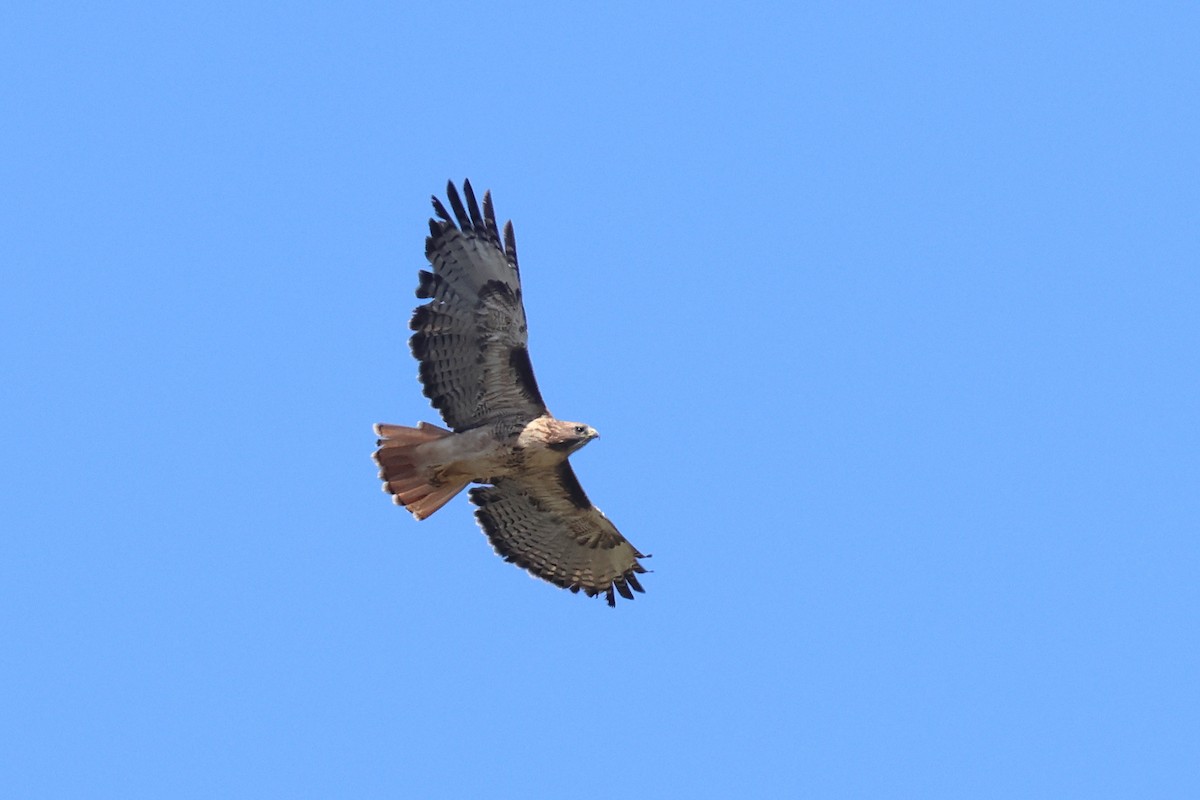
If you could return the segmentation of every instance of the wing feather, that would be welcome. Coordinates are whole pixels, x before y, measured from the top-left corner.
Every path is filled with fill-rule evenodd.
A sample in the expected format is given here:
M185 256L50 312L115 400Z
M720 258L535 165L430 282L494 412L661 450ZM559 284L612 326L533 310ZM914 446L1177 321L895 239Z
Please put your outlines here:
M456 187L452 182L448 182L447 191L447 196L458 222L459 227L465 230L471 229L472 225Z
M491 196L490 191L485 191L483 203L483 213L487 231L494 241L499 242L500 238L495 216L494 208ZM511 256L508 261L512 263L513 259Z
M421 271L417 296L430 301L417 307L410 322L412 354L420 363L419 375L425 394L453 430L460 431L502 419L532 419L548 413L535 380L527 347L527 327L511 223L506 223L502 245L490 193L485 193L482 213L469 180L463 183L465 202L452 182L447 185L447 198L454 217L436 197L432 201L437 219L431 219L426 254L433 271Z
M568 462L564 461L557 469L532 470L518 478L497 479L493 485L471 488L470 499L477 507L476 518L498 554L538 577L574 592L583 591L590 597L603 593L609 605L615 605L615 593L632 600L634 591L644 592L636 576L647 571L637 559L647 557L631 545L604 514L589 501Z

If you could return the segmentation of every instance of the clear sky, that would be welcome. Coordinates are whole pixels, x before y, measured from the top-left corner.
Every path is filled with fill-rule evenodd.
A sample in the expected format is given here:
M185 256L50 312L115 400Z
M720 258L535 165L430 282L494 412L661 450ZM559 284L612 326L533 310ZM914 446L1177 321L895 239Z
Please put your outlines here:
M530 4L394 2L371 4L8 4L0 14L0 357L4 477L0 485L0 784L8 797L868 797L1200 797L1200 68L1194 3L1026 3ZM379 490L371 424L433 421L406 344L431 195L464 177L494 193L498 214L517 226L535 370L552 411L604 434L572 460L589 495L650 558L645 594L614 609L532 579L493 555L464 496L419 524Z

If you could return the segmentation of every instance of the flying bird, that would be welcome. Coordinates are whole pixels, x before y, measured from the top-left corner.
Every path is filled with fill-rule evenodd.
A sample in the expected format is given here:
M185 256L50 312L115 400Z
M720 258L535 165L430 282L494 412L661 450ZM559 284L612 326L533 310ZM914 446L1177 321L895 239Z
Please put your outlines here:
M416 297L429 301L417 306L410 321L412 355L417 359L424 392L449 429L421 421L415 428L381 423L374 427L379 440L374 456L385 491L420 520L430 516L471 483L483 484L469 490L478 523L499 555L552 584L591 596L604 594L609 606L615 605L615 593L632 600L634 591L644 592L636 575L647 572L638 559L647 557L632 546L586 495L569 463L569 456L599 436L590 425L556 419L548 410L536 383L527 347L527 328L513 228L510 220L500 236L490 192L484 192L482 211L468 180L463 182L464 203L452 181L446 191L453 218L435 195L425 251L433 271L420 270Z

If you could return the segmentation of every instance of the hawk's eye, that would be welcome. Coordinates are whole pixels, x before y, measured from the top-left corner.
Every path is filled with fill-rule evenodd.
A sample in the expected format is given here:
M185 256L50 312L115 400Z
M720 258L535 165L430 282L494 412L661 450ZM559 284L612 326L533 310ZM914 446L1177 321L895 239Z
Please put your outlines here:
M586 427L582 425L577 425L574 429L575 434L582 436L586 433Z

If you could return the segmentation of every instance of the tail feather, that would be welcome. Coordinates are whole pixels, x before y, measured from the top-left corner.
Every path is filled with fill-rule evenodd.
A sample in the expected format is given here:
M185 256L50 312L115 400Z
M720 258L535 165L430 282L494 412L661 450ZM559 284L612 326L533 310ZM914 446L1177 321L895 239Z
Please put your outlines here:
M443 506L463 489L467 484L463 482L439 487L410 501L405 503L405 507L419 520L425 519Z
M442 507L465 487L469 481L442 483L430 483L420 452L420 445L451 435L450 431L422 421L416 428L379 423L374 428L380 438L374 459L380 468L379 476L383 483L383 490L393 496L393 500L407 509L419 520L426 518Z
M375 431L381 440L380 444L388 443L393 444L415 444L438 439L451 434L450 431L433 424L422 421L418 423L417 428L383 423L379 423L374 426Z

